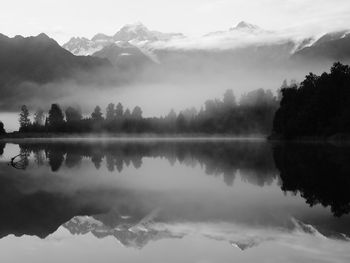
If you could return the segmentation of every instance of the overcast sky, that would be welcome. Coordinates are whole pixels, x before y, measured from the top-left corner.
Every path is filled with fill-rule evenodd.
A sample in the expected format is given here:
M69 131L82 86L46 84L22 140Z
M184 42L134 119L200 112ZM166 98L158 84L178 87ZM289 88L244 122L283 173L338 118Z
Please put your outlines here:
M12 0L10 1L2 1L0 13L0 33L12 36L20 34L25 36L38 34L43 32L54 38L62 44L73 36L80 36L91 37L97 32L113 34L122 26L128 23L141 22L151 29L167 32L181 32L191 36L203 34L212 31L228 29L242 20L256 24L266 29L276 30L290 28L318 33L343 28L350 28L350 0L183 0L169 1L161 0L100 0L96 1L82 0Z

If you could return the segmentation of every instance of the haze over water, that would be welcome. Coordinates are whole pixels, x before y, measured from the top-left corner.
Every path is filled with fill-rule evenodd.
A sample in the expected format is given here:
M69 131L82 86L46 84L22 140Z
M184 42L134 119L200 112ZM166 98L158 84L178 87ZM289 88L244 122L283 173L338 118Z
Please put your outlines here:
M72 262L139 262L273 262L346 262L350 261L349 248L349 180L345 175L349 169L346 161L350 148L310 144L273 145L261 140L142 140L134 142L129 140L67 140L18 140L20 141L0 144L0 196L0 207L3 212L0 222L0 242L3 249L0 258L1 262ZM23 154L9 166L10 159L19 153Z

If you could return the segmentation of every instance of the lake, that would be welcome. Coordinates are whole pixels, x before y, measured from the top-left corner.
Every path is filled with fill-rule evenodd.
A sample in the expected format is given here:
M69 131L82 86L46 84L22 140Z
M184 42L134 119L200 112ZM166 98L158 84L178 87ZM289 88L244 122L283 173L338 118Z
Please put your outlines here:
M9 142L0 142L0 236L0 262L160 262L164 263L195 262L350 262L350 147L319 144L272 144L260 139L201 139L91 139L21 140Z

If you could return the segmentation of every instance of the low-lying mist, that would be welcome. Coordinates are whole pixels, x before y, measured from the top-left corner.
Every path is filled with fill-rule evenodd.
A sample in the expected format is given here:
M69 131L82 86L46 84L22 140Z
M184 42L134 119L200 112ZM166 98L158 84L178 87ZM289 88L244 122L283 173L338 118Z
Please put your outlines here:
M310 72L320 73L328 68L333 62L313 63L302 63L295 61L291 61L283 55L270 59L270 48L264 48L263 52L255 50L260 55L252 54L248 57L249 51L254 52L254 47L221 52L193 51L182 51L170 52L163 50L155 54L163 61L159 64L150 64L136 70L128 68L110 68L88 73L77 73L71 78L58 80L44 84L39 84L32 82L23 82L5 87L0 103L0 109L8 114L0 114L0 120L4 121L6 129L11 130L18 128L17 122L18 116L10 113L18 113L20 107L24 104L34 111L40 107L47 111L52 103L59 103L63 109L69 106L80 106L84 115L90 114L96 105L100 105L104 112L104 107L109 103L116 103L120 102L127 108L142 107L144 117L159 116L165 116L172 108L177 112L186 108L195 107L198 111L207 99L221 98L225 90L232 89L236 97L238 98L250 91L258 89L269 89L275 92L280 88L284 79L299 81Z

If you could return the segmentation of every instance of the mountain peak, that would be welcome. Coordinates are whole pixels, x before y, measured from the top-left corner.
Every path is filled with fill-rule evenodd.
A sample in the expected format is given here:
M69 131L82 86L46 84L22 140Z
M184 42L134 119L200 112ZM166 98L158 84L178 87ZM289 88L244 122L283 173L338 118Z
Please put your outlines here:
M236 29L242 29L255 30L260 28L256 25L249 23L245 21L243 21L239 22L236 26L237 27L231 28L231 30Z
M140 41L149 40L157 40L157 37L144 25L140 22L139 22L132 24L128 24L122 27L113 37L115 41L125 41L136 40Z
M36 38L44 40L51 40L51 38L47 35L44 33L40 33L39 36L38 34Z

